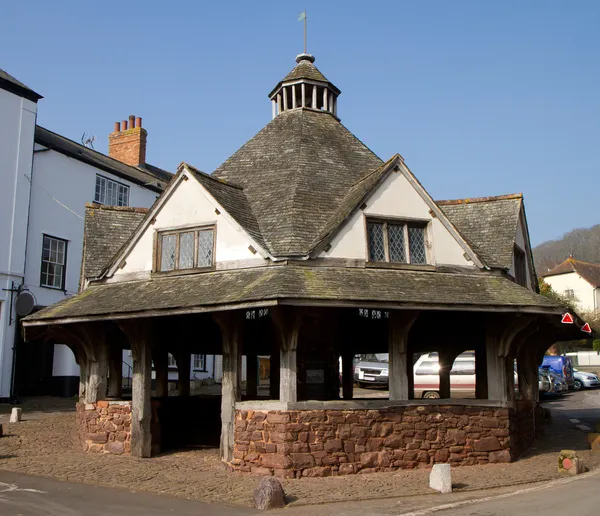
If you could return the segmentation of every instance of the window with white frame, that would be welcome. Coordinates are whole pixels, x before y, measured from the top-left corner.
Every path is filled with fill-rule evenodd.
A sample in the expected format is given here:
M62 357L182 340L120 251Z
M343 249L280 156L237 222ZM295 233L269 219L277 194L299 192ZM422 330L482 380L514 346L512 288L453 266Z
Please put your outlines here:
M64 290L65 288L65 278L67 254L67 241L62 239L46 235L43 235L43 243L40 286Z
M426 223L377 220L367 220L367 229L368 255L370 262L385 262L423 265L428 263L426 244Z
M215 241L214 235L215 227L204 227L170 231L159 232L157 240L157 254L156 269L159 271L166 271L181 270L212 267L214 263Z
M106 205L119 206L129 206L129 186L117 182L100 175L96 175L95 202Z
M575 298L574 291L573 289L566 289L564 293L565 298L569 299L573 299Z
M193 357L193 369L197 371L206 371L206 355L202 354L194 354Z

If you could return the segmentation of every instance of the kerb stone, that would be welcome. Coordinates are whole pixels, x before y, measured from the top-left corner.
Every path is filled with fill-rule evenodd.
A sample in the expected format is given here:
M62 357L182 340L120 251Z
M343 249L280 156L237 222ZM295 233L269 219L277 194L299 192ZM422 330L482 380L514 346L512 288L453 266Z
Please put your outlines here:
M22 416L22 409L20 408L14 407L11 412L10 419L9 423L14 423L21 422Z
M448 493L452 492L451 468L450 464L435 464L432 469L430 476L430 480L429 487L441 493Z

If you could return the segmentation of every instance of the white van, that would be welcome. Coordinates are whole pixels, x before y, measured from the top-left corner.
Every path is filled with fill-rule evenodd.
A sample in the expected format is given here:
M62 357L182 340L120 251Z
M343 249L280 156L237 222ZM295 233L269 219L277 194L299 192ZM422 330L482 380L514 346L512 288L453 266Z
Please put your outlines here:
M440 398L439 389L439 360L438 353L428 353L421 356L414 365L414 392L415 398ZM476 379L475 368L475 353L472 351L466 351L459 355L454 362L450 374L450 385L452 397L469 398L475 398L475 392Z

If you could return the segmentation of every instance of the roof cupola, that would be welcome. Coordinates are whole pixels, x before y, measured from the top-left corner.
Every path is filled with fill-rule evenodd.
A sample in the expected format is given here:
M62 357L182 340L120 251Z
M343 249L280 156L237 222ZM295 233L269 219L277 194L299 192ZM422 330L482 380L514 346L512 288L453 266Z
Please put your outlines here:
M296 58L297 64L290 73L279 82L269 95L272 102L272 113L273 119L284 111L303 108L330 112L337 117L337 99L341 91L327 79L314 65L315 57L307 53L301 53Z

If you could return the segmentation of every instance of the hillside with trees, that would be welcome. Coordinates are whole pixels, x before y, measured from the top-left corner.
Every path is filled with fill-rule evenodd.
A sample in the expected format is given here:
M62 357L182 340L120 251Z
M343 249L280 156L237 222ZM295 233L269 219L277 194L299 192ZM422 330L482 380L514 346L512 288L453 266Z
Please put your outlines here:
M545 242L533 248L533 253L537 274L540 276L545 272L559 264L570 256L580 260L595 263L600 263L600 224L587 228L583 228L575 229L565 234L562 238Z

